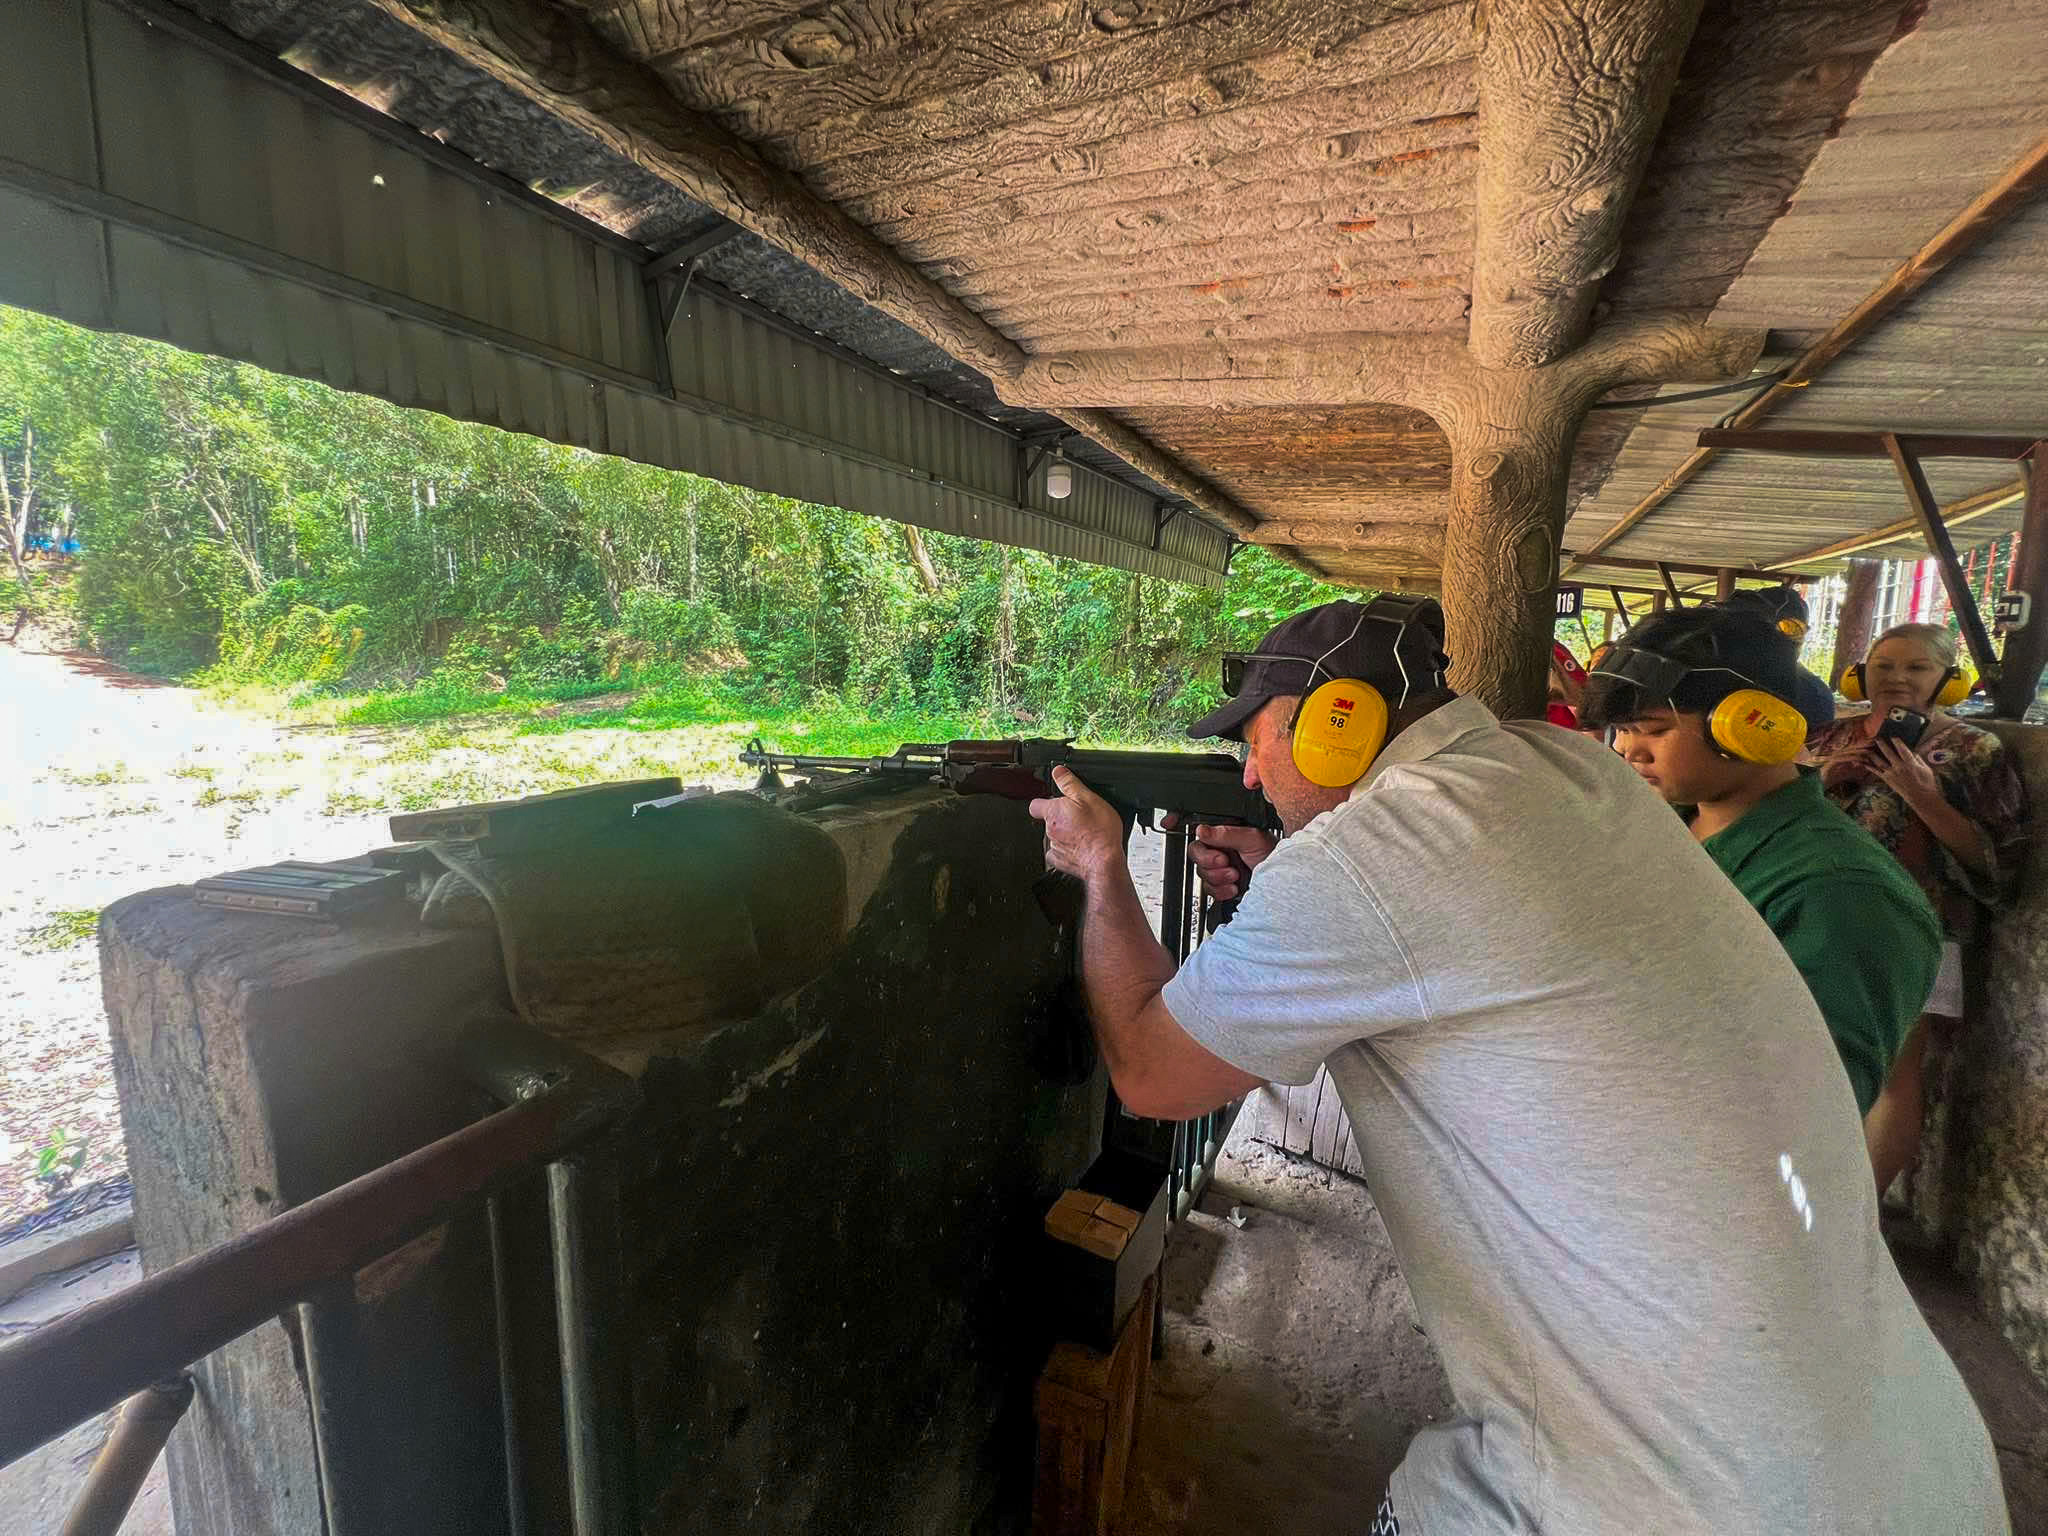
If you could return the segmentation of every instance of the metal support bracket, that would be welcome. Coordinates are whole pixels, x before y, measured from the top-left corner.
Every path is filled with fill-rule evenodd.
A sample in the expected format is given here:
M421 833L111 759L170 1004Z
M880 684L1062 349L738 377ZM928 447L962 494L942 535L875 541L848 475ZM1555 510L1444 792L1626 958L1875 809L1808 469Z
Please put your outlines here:
M1902 437L1889 432L1881 434L1884 447L1900 477L1910 508L1920 526L1923 537L1938 566L1949 601L1983 684L1988 690L1996 684L2000 662L1968 578L1963 571L1936 500L1914 449Z
M721 216L671 249L653 257L643 264L641 274L652 332L656 381L662 392L673 395L674 388L669 350L673 327L691 283L711 251L744 233L740 226ZM680 283L671 288L669 282L679 268L683 274Z
M1681 609L1685 606L1683 598L1675 583L1671 570L1668 565L1658 563L1657 570L1670 603L1674 609Z

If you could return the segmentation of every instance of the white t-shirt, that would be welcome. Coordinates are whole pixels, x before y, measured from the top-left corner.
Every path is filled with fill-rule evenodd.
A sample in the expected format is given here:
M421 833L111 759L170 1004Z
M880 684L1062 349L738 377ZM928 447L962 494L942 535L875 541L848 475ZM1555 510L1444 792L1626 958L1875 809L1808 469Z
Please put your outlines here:
M1167 1007L1193 1038L1244 1072L1301 1084L1327 1059L1401 1266L1448 1371L1462 1418L1417 1435L1390 1488L1404 1536L1537 1531L1573 1536L1709 1533L2005 1533L2008 1527L1992 1444L1958 1374L1919 1315L1878 1232L1876 1196L1852 1090L1808 988L1767 927L1666 806L1618 757L1588 738L1539 723L1500 724L1479 702L1458 699L1397 736L1347 803L1286 840L1259 869L1234 920L1198 949L1165 990Z

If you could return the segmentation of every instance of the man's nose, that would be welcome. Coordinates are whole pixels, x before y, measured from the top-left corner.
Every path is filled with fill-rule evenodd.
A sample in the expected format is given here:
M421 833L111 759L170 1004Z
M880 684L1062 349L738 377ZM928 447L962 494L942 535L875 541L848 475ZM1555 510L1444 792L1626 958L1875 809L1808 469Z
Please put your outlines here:
M1248 752L1243 765L1242 781L1247 790L1255 791L1262 787L1254 757Z

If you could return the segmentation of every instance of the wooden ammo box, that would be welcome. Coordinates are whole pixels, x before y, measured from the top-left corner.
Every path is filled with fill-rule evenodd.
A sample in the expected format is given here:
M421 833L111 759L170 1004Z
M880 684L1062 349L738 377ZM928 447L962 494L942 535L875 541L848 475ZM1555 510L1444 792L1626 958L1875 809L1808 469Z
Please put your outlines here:
M1167 1172L1163 1165L1127 1151L1113 1149L1102 1154L1073 1189L1066 1191L1045 1217L1047 1292L1057 1335L1107 1353L1115 1347L1122 1326L1136 1306L1148 1277L1160 1266L1167 1223Z

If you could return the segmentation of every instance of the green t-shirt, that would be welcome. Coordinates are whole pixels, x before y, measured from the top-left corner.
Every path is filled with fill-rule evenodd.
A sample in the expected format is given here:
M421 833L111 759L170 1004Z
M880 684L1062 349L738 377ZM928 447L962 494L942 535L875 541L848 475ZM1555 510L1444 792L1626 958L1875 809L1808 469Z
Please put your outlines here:
M1872 837L1824 797L1817 773L1802 768L1799 778L1752 806L1740 819L1701 844L1773 930L1805 979L1836 1043L1861 1111L1868 1112L1908 1031L1924 1007L1938 970L1942 940L1939 922L1923 893L1901 865Z

